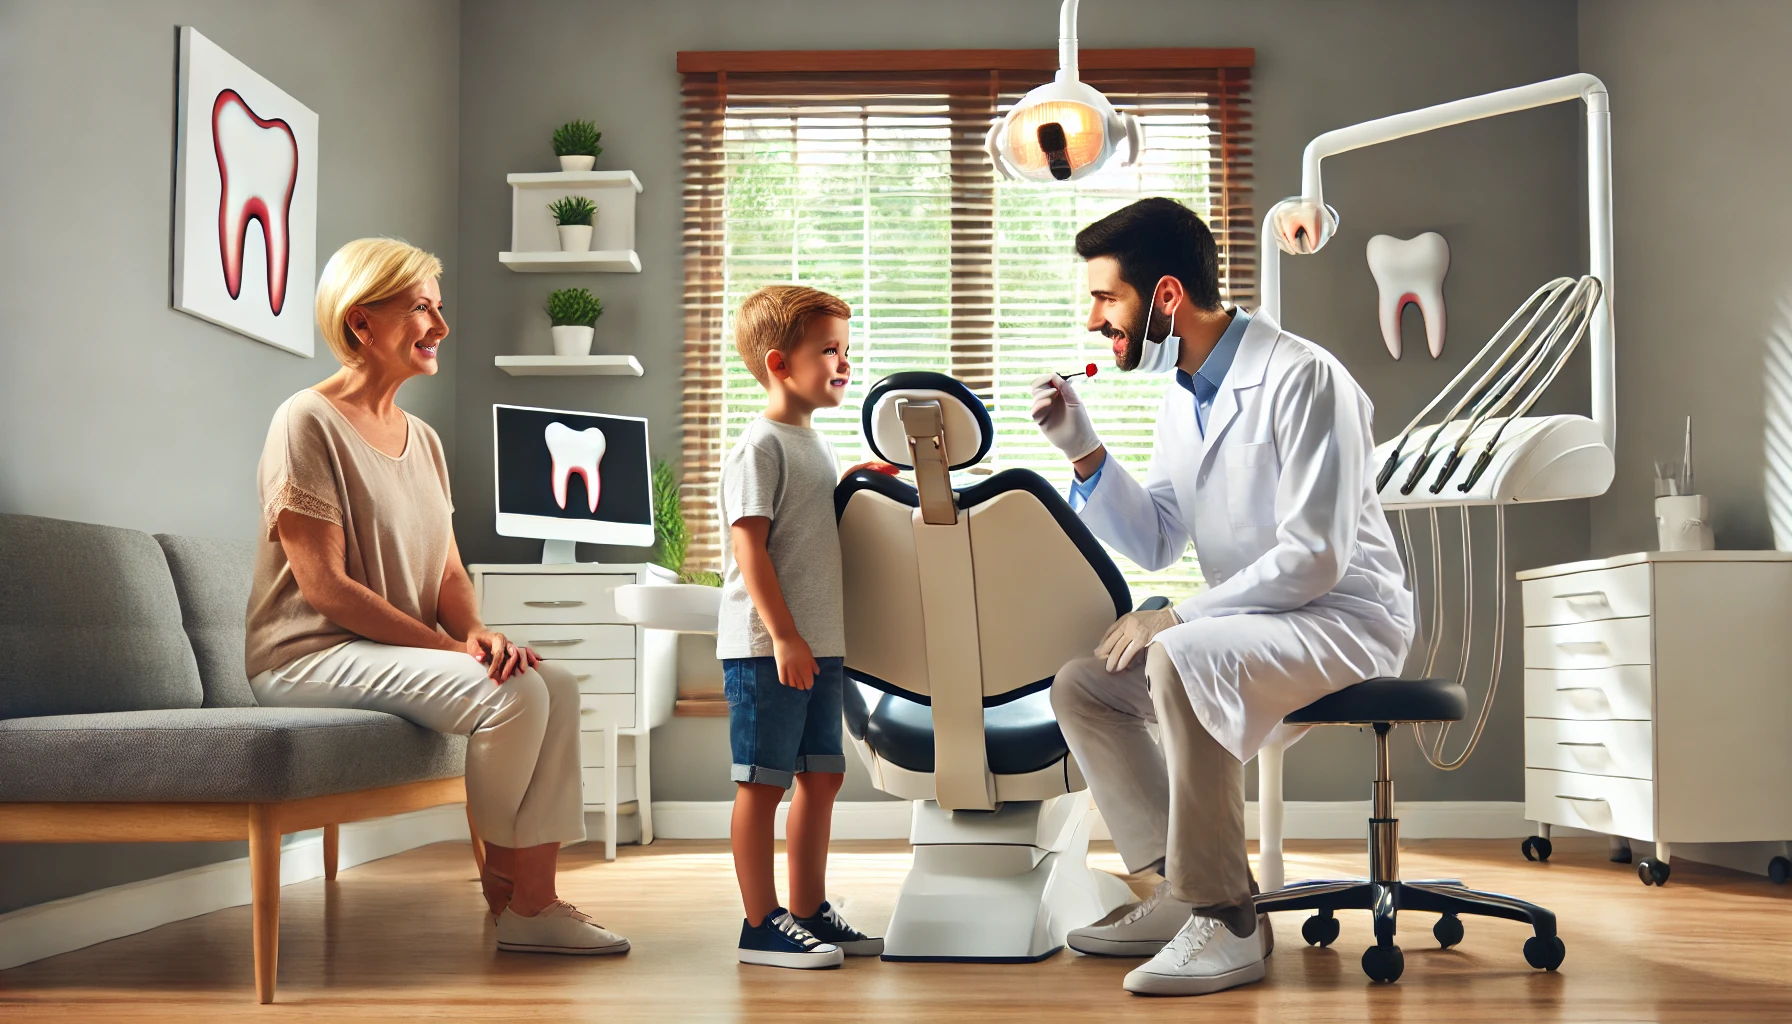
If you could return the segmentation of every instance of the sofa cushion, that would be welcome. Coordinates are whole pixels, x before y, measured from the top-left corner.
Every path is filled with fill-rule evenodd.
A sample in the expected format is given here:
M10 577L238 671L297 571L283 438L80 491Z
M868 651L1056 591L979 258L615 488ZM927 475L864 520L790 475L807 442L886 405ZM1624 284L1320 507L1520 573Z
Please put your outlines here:
M245 669L246 613L252 584L256 546L252 541L215 540L160 533L154 537L164 551L178 594L184 629L195 654L204 692L203 707L252 707L257 703L249 688Z
M465 765L465 738L435 733L388 714L366 710L256 707L146 711L26 718L0 721L0 802L159 802L163 801L254 802L288 800L460 775Z
M203 693L194 655L181 625L180 606L162 549L148 533L23 515L0 515L0 718L200 707Z

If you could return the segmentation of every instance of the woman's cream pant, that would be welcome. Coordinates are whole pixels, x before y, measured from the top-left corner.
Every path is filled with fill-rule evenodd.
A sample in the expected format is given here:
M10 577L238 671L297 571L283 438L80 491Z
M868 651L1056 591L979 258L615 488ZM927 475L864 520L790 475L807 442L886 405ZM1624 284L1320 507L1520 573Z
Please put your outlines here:
M262 706L356 708L390 713L433 731L467 736L466 781L470 816L485 842L512 849L585 840L579 757L579 692L571 674L547 661L500 684L492 683L484 666L465 653L385 645L356 640L307 656L250 679L251 689Z

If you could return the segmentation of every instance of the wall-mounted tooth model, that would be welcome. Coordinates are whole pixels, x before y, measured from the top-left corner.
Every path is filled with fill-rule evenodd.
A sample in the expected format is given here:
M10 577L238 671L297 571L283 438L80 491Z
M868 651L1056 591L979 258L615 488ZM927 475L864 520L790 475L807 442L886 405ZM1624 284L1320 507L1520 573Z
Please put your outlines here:
M1409 302L1418 306L1425 325L1429 351L1434 359L1441 355L1445 338L1445 313L1442 284L1449 268L1449 247L1444 237L1435 232L1426 232L1404 241L1385 234L1372 236L1367 245L1368 262L1379 289L1379 320L1386 347L1395 360L1402 356L1401 312Z

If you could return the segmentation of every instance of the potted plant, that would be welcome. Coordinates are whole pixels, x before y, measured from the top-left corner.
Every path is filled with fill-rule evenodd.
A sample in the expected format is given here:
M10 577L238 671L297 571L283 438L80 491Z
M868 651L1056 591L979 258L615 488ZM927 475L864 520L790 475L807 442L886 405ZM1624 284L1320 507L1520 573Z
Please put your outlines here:
M546 308L551 320L551 332L555 354L559 356L585 356L590 354L596 321L603 312L602 302L585 287L556 290L549 295Z
M599 144L602 135L591 121L575 120L565 123L553 132L553 145L562 170L566 172L590 171L594 166L596 157L601 154L602 148Z
M650 562L677 574L680 583L719 587L724 583L720 574L709 570L683 571L689 541L688 529L683 515L677 479L670 461L660 460L654 464L651 477L655 542Z
M596 213L596 206L591 199L583 196L567 195L547 205L556 222L561 252L589 252L593 229L593 220Z

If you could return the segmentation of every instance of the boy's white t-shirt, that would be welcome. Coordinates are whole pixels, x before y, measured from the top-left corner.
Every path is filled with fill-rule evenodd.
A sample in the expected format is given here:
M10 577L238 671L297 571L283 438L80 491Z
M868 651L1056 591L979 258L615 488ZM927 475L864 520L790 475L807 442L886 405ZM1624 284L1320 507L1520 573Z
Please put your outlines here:
M773 642L746 589L733 554L730 526L744 517L768 517L771 521L766 545L781 591L798 630L816 658L845 656L841 558L833 495L840 471L834 449L818 431L762 418L752 421L721 466L720 504L725 575L715 651L719 659L773 656Z

